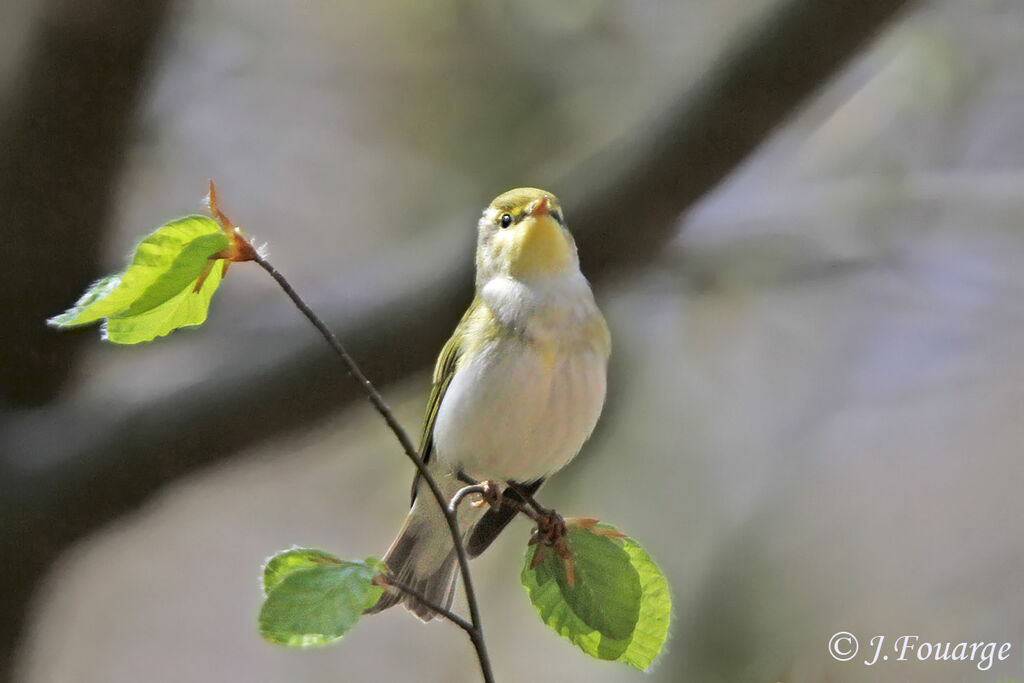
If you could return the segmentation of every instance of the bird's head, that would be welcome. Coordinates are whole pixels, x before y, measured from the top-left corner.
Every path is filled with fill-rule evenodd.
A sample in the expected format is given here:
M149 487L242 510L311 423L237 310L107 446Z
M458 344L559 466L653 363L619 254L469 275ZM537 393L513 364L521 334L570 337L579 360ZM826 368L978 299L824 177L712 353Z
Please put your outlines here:
M479 234L477 256L477 282L482 283L496 277L510 277L520 280L532 280L578 271L578 260L574 240L565 225L565 221L559 201L553 194L536 188L517 188L504 193L493 200L485 210L479 222Z

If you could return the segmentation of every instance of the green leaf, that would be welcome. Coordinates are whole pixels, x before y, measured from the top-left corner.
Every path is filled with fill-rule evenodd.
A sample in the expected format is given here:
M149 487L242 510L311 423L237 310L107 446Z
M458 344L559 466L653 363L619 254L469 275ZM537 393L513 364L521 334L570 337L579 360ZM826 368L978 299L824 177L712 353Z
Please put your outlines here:
M343 561L324 551L315 549L295 547L286 551L280 552L268 559L264 567L262 580L264 594L268 595L279 583L291 573L300 569L314 568L325 565L334 566L342 565Z
M111 342L121 344L132 344L149 341L183 327L199 325L206 320L211 299L222 279L223 269L222 263L218 261L209 273L199 292L194 291L196 277L186 283L185 287L163 303L140 313L133 313L134 306L125 311L108 317L102 328L102 337Z
M372 584L373 577L380 572L381 561L371 558L358 562L343 561L320 550L296 548L281 553L270 559L264 568L263 581L266 598L259 617L260 631L266 639L279 644L302 647L327 644L341 637L356 624L364 609L378 601L383 589Z
M629 637L637 621L640 607L641 589L638 572L631 566L629 556L622 547L609 537L578 527L569 528L565 541L571 554L574 579L571 586L563 559L551 549L541 548L544 557L535 569L538 585L543 586L552 581L556 583L560 595L580 620L589 627L611 638L619 640Z
M667 579L645 550L634 539L623 537L623 547L630 556L631 563L640 576L642 594L639 618L628 647L618 659L642 670L647 670L659 654L667 639L671 615L671 598Z
M213 219L197 214L169 222L155 231L139 244L130 264L124 272L101 279L92 286L70 310L49 320L50 326L65 327L84 325L107 317L104 335L108 340L117 343L136 343L153 339L180 327L201 324L205 319L210 300L220 281L224 266L218 261L213 267L199 292L193 292L198 280L211 264L210 257L229 246L230 240Z
M163 272L134 300L129 308L118 314L124 316L133 316L149 311L167 302L183 291L192 291L197 279L209 263L211 256L228 247L230 240L223 232L201 235L190 241L181 249Z
M647 669L659 653L667 637L671 607L667 581L645 551L632 539L619 536L613 527L604 524L590 525L569 522L565 543L570 553L574 582L570 585L565 562L553 548L543 545L533 545L527 551L521 579L531 599L545 623L595 658L622 661L641 670ZM541 555L535 567L530 568L538 551Z

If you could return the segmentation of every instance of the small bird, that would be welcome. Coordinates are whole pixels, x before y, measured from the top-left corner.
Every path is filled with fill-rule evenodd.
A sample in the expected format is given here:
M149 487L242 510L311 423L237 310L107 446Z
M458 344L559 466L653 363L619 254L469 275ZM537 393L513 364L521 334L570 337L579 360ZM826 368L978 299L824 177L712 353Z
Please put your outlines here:
M604 404L610 340L608 327L580 270L575 242L567 228L559 202L551 193L533 188L517 188L500 195L485 210L478 224L475 297L438 357L420 441L420 454L448 500L463 484L458 475L505 485L511 481L532 495L546 478L564 466L578 453L594 428ZM426 484L417 476L413 484L413 504L403 525L383 560L397 579L432 602L447 609L453 601L458 570L453 541L441 510ZM470 558L481 554L516 514L509 508L489 509L463 503L457 516ZM426 622L438 615L418 599L392 589L366 612L376 613L400 602ZM515 489L507 489L505 495L517 497Z

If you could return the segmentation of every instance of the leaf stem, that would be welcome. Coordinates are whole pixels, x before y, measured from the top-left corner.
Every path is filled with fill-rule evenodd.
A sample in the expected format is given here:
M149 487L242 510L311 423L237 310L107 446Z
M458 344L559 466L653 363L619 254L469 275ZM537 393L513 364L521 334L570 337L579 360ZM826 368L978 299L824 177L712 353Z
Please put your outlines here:
M455 548L470 613L469 630L464 627L465 620L455 621L450 618L454 616L447 610L437 610L435 605L426 605L465 629L474 647L485 683L495 683L483 634L479 609L469 569L468 557L458 524L456 511L450 508L435 478L421 459L413 443L377 389L364 374L333 332L302 299L284 276L261 255L256 253L254 259L278 284L299 310L317 329L363 390L370 402L383 418L400 443L404 452L427 483L435 500L444 514Z

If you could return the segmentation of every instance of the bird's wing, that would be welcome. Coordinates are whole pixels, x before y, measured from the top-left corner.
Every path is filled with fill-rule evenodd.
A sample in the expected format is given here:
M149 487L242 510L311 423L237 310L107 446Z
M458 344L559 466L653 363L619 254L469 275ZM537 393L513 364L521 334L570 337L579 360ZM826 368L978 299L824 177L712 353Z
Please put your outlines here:
M465 349L463 343L465 327L472 324L482 305L479 299L475 298L461 319L455 331L443 347L436 363L429 397L421 434L419 454L425 464L431 461L434 449L433 429L438 411L457 368L458 362ZM516 511L509 507L488 510L475 526L467 542L467 551L470 557L476 557L485 550L516 515ZM544 478L518 484L529 496L535 493L543 482ZM411 500L415 502L420 475L417 470L412 483ZM524 502L517 492L511 487L504 491L505 496Z
M473 315L478 304L475 298L463 316L455 331L445 344L437 360L434 371L431 392L429 397L421 433L419 453L424 464L429 463L434 451L433 430L439 408L456 370L457 363L462 351L462 328ZM420 475L417 471L412 484L411 499L415 501Z

